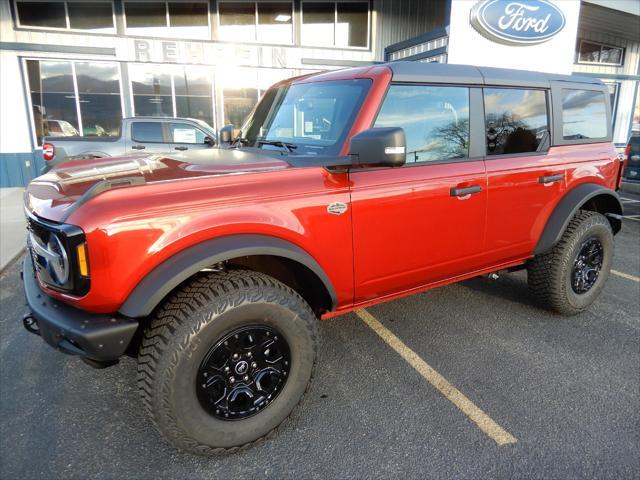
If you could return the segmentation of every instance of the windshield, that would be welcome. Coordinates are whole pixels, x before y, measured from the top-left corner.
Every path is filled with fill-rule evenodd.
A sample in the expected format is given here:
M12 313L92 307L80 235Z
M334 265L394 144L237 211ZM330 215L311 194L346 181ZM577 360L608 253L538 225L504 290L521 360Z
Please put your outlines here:
M267 149L282 148L281 142L290 144L290 150L296 154L308 154L329 155L338 154L371 83L370 80L359 79L343 81L326 81L314 83L291 84L268 90L241 131L242 144Z

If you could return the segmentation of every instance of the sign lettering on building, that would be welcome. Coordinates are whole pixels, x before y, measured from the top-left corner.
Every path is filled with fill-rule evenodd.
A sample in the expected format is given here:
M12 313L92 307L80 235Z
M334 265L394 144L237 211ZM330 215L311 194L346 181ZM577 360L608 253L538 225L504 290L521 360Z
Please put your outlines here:
M266 46L259 45L251 46L216 43L168 41L133 39L128 46L130 54L136 62L172 63L213 65L222 64L227 65L290 68L297 66L294 49L284 47Z
M564 14L560 9L548 0L482 0L472 8L470 21L472 26L481 34L491 40L502 43L514 45L528 45L541 43L551 39L564 28L566 21Z

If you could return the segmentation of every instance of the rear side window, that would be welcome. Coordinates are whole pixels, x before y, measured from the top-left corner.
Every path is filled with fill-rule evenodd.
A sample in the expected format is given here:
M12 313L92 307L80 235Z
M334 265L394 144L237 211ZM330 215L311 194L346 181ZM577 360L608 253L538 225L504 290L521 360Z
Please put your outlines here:
M150 142L160 143L164 142L161 122L134 122L132 125L132 140L145 143Z
M391 85L375 122L375 127L403 127L406 137L406 163L412 163L467 158L469 154L469 89L465 87L448 87L417 85Z
M606 101L604 93L600 91L571 89L562 89L562 108L563 130L563 139L567 140L586 139L603 138L607 136L607 128Z
M538 151L546 145L545 139L549 132L546 93L542 90L526 89L484 88L484 96L486 141L487 155L512 154L534 152Z

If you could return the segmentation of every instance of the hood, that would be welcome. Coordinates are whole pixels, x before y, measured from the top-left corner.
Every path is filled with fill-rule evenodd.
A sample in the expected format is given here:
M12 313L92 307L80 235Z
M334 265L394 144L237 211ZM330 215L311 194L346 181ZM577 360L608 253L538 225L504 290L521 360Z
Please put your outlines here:
M276 170L290 167L290 164L278 157L259 152L224 149L203 149L173 156L151 155L141 155L102 159L82 160L67 162L32 181L25 190L25 206L28 211L51 221L64 222L71 212L76 202L82 202L106 190L125 186L198 177L205 177Z

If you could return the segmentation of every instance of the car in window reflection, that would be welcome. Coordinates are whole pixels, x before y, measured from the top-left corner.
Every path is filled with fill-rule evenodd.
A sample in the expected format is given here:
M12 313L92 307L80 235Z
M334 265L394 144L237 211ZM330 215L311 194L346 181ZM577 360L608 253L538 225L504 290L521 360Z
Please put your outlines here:
M211 148L217 144L217 135L214 129L204 121L197 119L173 117L132 117L123 119L120 128L115 132L108 131L100 125L83 125L84 136L80 136L78 131L68 122L59 120L48 120L49 135L43 139L43 157L46 163L41 173L45 173L55 166L71 160L113 157L137 153L172 153Z

